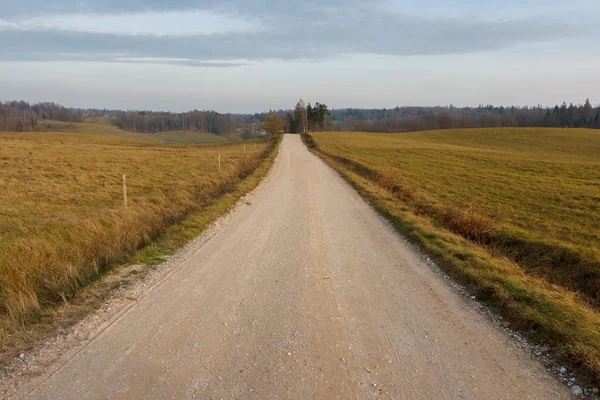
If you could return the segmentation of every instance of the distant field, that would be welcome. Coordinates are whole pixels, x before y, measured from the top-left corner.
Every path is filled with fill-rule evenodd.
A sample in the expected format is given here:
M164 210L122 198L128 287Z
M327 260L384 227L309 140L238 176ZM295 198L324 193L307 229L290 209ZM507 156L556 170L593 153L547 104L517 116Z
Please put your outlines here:
M540 329L555 342L564 341L563 350L600 373L600 222L600 131L577 129L545 129L499 128L493 129L448 130L404 134L316 133L310 134L318 152L322 154L398 225L400 230L446 262L451 273L480 290L482 296L510 311L515 323ZM575 314L579 321L572 322Z
M135 133L122 130L110 123L110 119L98 118L94 120L80 123L68 123L55 121L43 122L40 123L42 129L58 130L62 132L83 134L140 141L156 144L194 144L217 143L228 142L234 140L241 140L236 133L232 133L227 136L222 136L209 133L194 131L171 131L152 134L148 133ZM228 136L235 137L233 139Z
M0 335L7 326L70 295L106 266L148 242L166 227L231 190L243 178L251 173L270 150L266 143L257 143L245 151L243 142L213 145L173 146L156 145L109 135L84 135L77 133L1 133L0 138L0 280ZM122 174L127 174L129 208L123 207ZM218 169L219 153L221 157L221 173Z

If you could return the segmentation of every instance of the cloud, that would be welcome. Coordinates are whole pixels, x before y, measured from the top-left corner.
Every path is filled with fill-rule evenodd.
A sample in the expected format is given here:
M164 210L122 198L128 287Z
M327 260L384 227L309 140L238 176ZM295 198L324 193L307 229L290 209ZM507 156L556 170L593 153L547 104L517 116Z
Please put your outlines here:
M37 0L7 0L2 9L3 18L25 17L53 14L84 13L106 13L110 14L137 13L151 11L165 12L170 11L195 10L214 10L224 13L233 12L258 16L302 14L323 6L329 6L342 7L360 3L356 0L345 1L341 0L305 0L301 2L291 2L284 0L179 0L138 0L134 1L112 0L93 1L83 0L61 0L57 1Z
M220 14L206 10L189 10L187 11L168 11L164 12L148 11L139 13L123 14L58 14L41 16L11 21L0 19L0 30L47 31L53 30L128 35L176 35L211 34L227 32L239 32L262 29L258 25L235 16Z
M109 57L106 61L120 62L125 63L140 63L163 64L182 65L189 66L213 68L227 68L251 65L253 64L245 60L208 60L210 61L182 58L171 58L149 57L116 57L118 58Z
M438 16L432 17L395 11L352 0L308 0L292 3L270 0L248 0L241 2L206 0L199 6L197 1L189 0L160 1L144 0L129 2L110 0L95 2L70 0L59 3L25 0L8 7L7 17L0 21L0 60L41 61L73 59L92 61L134 62L167 63L201 66L234 66L267 59L288 60L318 60L353 54L371 54L408 56L421 55L461 54L502 49L524 43L546 42L585 36L597 31L594 24L579 20L575 24L568 19L537 18L492 20ZM29 10L36 10L37 15L23 17L23 3L29 4Z

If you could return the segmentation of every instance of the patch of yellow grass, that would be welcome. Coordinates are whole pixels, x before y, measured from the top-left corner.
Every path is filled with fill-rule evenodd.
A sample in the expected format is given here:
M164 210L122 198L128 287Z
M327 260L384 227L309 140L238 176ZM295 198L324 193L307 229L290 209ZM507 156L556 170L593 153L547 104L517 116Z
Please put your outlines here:
M406 235L438 259L447 272L470 286L484 299L499 307L513 324L538 331L540 336L555 344L559 351L598 374L600 370L600 210L600 133L592 130L500 128L422 132L407 134L315 133L305 139L337 169Z
M261 142L244 152L243 144L188 146L159 146L107 137L65 133L0 133L0 227L0 333L16 322L22 322L45 306L50 306L71 296L105 267L147 244L168 226L181 220L188 214L230 191L255 169L273 147ZM127 175L129 207L123 207L122 174ZM221 157L221 173L218 169L219 153Z

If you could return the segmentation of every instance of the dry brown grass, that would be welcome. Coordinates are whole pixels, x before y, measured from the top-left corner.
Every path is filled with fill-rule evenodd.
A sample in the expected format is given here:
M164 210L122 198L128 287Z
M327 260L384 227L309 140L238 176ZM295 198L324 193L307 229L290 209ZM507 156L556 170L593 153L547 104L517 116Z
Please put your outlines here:
M148 243L163 232L166 227L181 220L188 214L234 188L237 183L252 172L273 147L258 143L256 151L244 152L242 144L167 147L117 139L61 133L0 134L0 222L0 336L17 323L24 323L42 309L56 304L69 298L108 266ZM127 175L129 207L123 206L121 177ZM222 171L218 172L217 155L221 153Z

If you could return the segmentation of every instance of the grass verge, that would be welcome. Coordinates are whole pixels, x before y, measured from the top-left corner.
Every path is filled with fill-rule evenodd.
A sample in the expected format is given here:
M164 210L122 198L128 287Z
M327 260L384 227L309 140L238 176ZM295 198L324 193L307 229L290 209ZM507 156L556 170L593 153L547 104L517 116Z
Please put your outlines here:
M338 145L345 139L340 136L334 137L335 145L327 141L331 138L326 134L303 136L305 143L335 169L350 183L384 216L394 224L398 231L433 257L444 271L469 288L481 299L496 309L512 327L525 332L528 336L552 345L559 357L572 363L597 381L600 371L600 315L586 294L578 293L569 286L556 284L546 274L539 274L520 264L521 258L508 256L511 246L522 246L505 240L506 249L501 249L490 237L497 231L496 221L482 213L458 206L454 207L431 199L419 189L419 180L402 180L394 167L381 151L375 151L368 166L362 162L366 157L361 158L359 149ZM538 248L524 246L514 252L526 255ZM362 136L358 139L365 143L378 137ZM564 265L568 267L573 260L563 257ZM560 247L551 247L551 252L561 252ZM444 180L443 175L430 178ZM452 170L452 165L446 165L447 169Z

